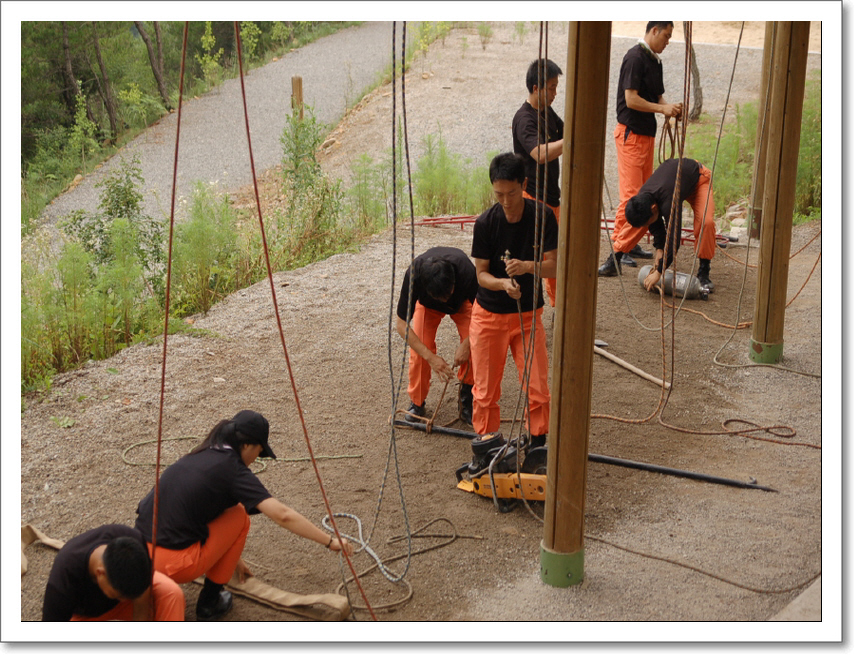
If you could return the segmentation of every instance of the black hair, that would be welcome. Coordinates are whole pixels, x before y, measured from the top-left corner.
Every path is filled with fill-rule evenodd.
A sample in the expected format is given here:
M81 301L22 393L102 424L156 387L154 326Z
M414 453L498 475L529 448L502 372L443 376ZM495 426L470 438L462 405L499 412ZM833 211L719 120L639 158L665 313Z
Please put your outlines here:
M192 449L189 454L195 454L203 451L211 447L227 445L233 449L236 453L241 453L243 444L252 445L261 445L260 439L249 436L235 429L234 421L230 419L226 420L224 419L217 423L208 434L201 444Z
M440 257L431 256L419 262L419 266L415 273L419 281L428 295L435 299L444 301L453 291L455 283L455 273L454 266L448 261Z
M664 22L666 21L652 21L647 23L646 27L645 34L649 33L654 27L658 27L660 29L664 29L670 26L673 28L674 24L672 21Z
M651 205L655 202L653 195L648 192L642 192L630 198L625 207L625 217L628 223L634 227L641 227L645 225L652 215Z
M516 181L523 185L526 179L525 163L522 157L518 154L509 152L496 155L491 161L489 169L489 176L491 184L498 180Z
M549 80L556 78L563 73L561 69L556 63L549 59L541 59L543 58L532 61L527 71L526 78L526 85L529 93L534 92L534 86L544 87ZM542 81L538 84L539 76Z
M146 547L138 540L131 537L118 537L109 542L103 554L103 564L109 584L125 599L133 600L142 595L151 584L151 561Z

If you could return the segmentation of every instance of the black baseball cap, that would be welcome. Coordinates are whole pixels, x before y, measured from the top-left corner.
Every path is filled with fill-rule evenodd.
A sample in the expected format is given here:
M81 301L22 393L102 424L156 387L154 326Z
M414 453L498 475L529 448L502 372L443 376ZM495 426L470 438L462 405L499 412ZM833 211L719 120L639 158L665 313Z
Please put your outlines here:
M242 410L235 415L230 421L234 424L235 430L252 439L262 447L261 457L276 459L276 456L269 445L268 441L269 431L269 422L264 416L257 412L250 410Z

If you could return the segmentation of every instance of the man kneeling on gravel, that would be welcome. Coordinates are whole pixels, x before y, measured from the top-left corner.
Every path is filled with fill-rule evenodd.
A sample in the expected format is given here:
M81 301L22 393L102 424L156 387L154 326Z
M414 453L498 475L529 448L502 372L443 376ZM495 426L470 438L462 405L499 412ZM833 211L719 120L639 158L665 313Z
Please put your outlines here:
M408 393L412 403L404 417L408 422L415 422L426 415L425 401L429 391L432 370L445 382L451 379L454 368L458 368L460 417L465 423L472 424L472 391L474 380L470 363L469 328L473 302L478 288L475 267L465 253L457 248L435 247L415 258L405 274L397 308L397 331L410 347ZM450 316L456 325L460 340L451 366L437 354L436 334L440 323L445 316Z

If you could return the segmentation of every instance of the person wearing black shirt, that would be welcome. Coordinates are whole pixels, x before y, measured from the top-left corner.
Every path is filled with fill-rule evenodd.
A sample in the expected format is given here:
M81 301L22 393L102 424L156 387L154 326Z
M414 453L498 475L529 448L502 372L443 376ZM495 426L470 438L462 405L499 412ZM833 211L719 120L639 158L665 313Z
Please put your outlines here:
M156 571L153 577L150 557L144 538L138 530L124 525L112 524L92 529L69 540L59 551L54 561L45 590L42 621L149 621L184 621L184 593L175 581ZM150 614L154 598L154 615Z
M416 257L404 276L397 309L397 331L410 347L408 394L412 402L404 419L413 422L426 415L425 401L429 391L432 370L444 381L451 380L453 369L459 367L458 376L460 383L459 399L461 408L460 417L466 423L472 423L472 389L474 378L470 363L469 328L472 306L478 287L477 277L474 265L461 249L447 247L435 247ZM454 355L453 366L437 354L436 335L440 323L445 316L450 316L456 325L460 341ZM412 276L412 294L409 288Z
M714 257L716 246L715 206L711 185L711 171L694 159L668 159L661 164L636 195L629 200L626 207L626 218L629 223L640 230L648 230L653 237L653 244L655 251L654 266L644 281L645 289L650 290L659 282L663 269L670 266L679 247L682 227L681 208L683 201L688 201L693 211L694 221L695 249L700 262L697 276L702 286L710 293L716 288L710 279L710 260ZM668 234L679 165L680 176L679 205L676 209L676 229L669 240Z
M664 98L663 70L660 55L668 45L673 31L673 22L652 22L647 23L645 36L625 54L620 70L616 100L617 125L613 133L617 151L619 186L619 205L616 213L611 237L613 244L614 255L610 254L598 271L599 276L614 276L620 274L620 265L637 266L631 255L646 258L652 257L650 253L641 249L638 243L645 232L626 223L625 208L628 199L634 196L653 172L655 139L657 128L656 113L662 113L666 122L672 117L680 117L683 103L667 103Z
M166 469L160 478L156 538L157 551L154 555L155 568L179 583L189 582L204 574L205 581L196 606L197 620L212 620L226 613L232 606L232 594L223 588L237 570L240 582L252 575L241 556L250 525L249 514L263 513L285 529L337 551L352 553L352 545L327 534L299 513L272 497L249 467L259 456L276 458L268 442L269 424L265 416L250 410L241 410L232 419L220 421L200 445ZM152 550L153 490L138 504L136 525Z
M526 179L523 158L513 153L505 153L496 156L491 162L489 172L494 194L498 202L479 216L474 226L472 251L479 283L470 325L470 345L475 377L473 411L473 427L478 434L484 436L499 430L501 385L507 353L510 347L522 383L524 379L526 346L534 334L534 345L529 378L528 428L534 445L544 445L549 423L548 363L544 330L541 318L544 302L541 281L535 286L535 272L542 278L556 275L558 227L552 212L536 210L536 201L523 197ZM537 215L542 217L539 234L537 230ZM540 249L540 237L543 241L542 255Z
M523 157L527 179L523 195L528 198L539 200L551 208L557 221L560 215L560 168L558 160L563 151L564 123L551 106L557 94L559 76L562 72L559 66L549 59L539 59L532 62L527 70L526 81L529 96L516 113L512 121L513 151ZM556 278L546 278L545 283L548 298L551 306L555 306Z

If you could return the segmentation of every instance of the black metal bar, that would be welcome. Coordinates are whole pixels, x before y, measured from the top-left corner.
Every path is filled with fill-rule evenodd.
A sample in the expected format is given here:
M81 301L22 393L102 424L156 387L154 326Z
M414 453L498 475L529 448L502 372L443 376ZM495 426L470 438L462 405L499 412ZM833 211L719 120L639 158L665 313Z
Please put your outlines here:
M706 482L741 488L761 490L778 493L775 489L759 485L755 483L747 482L652 464L619 458L589 453L587 457L589 461L631 468L691 479ZM462 430L437 426L433 426L430 432L473 439L479 436L478 433ZM426 424L421 422L412 423L401 420L395 420L395 425L427 432Z
M777 490L754 483L744 482L731 479L651 464L589 453L588 459L595 462L615 465L680 477L741 488L756 489L773 492L777 492Z

